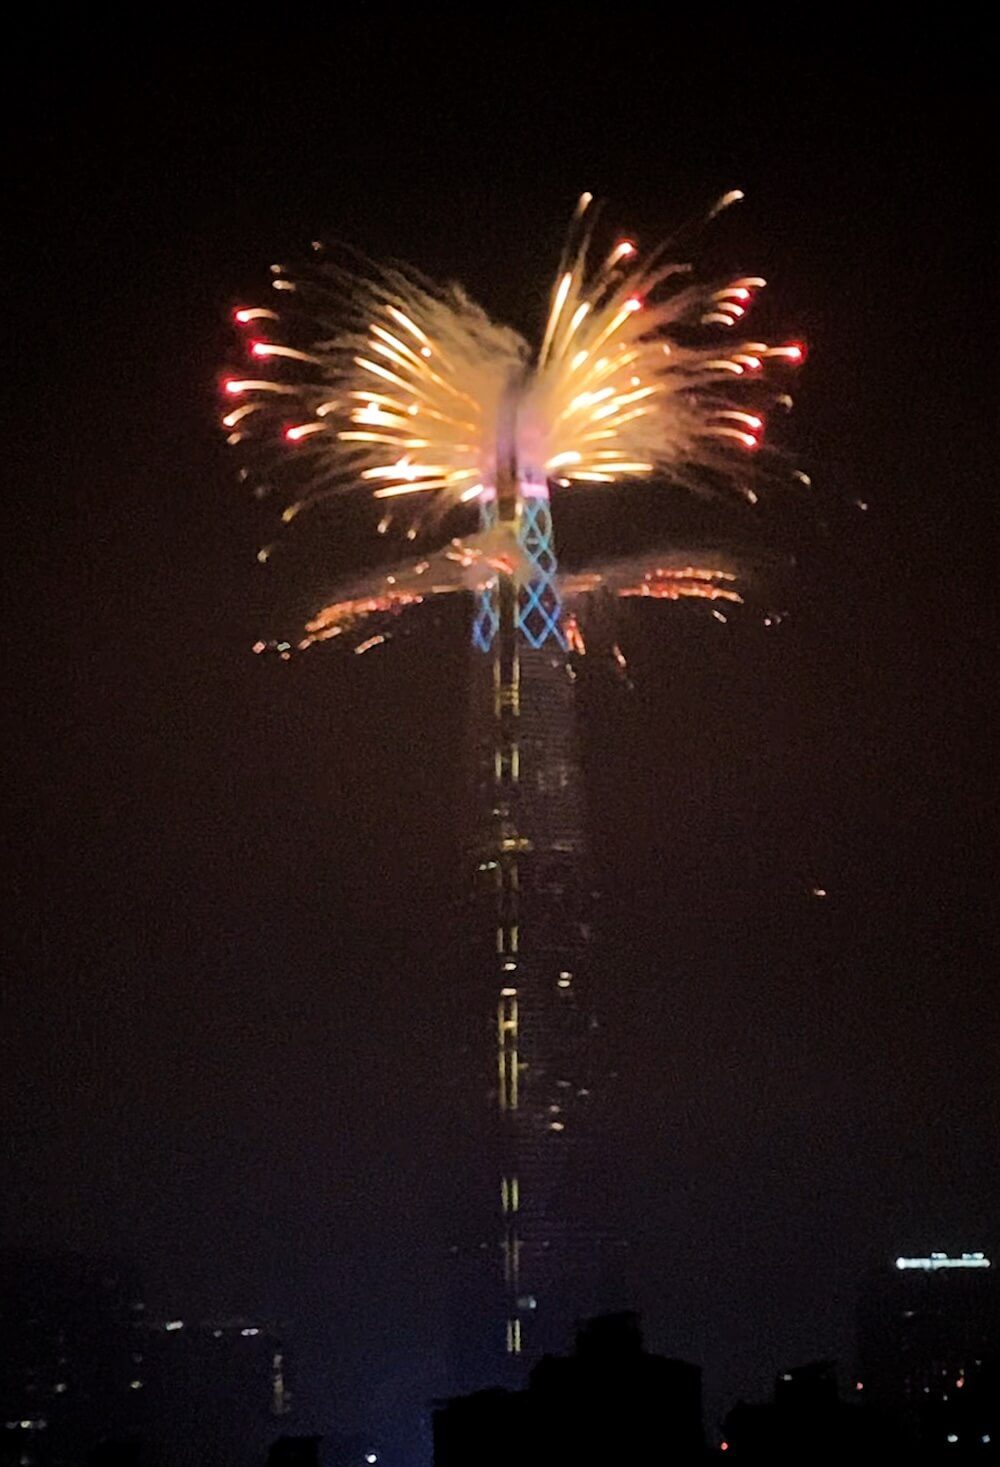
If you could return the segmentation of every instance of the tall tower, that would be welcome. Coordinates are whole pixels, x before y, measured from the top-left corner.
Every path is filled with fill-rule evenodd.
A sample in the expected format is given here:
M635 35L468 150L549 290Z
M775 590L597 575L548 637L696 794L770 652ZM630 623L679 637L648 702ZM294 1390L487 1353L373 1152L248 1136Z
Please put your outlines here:
M502 577L478 595L473 625L473 715L479 817L473 846L478 919L489 932L488 980L495 1016L492 1099L495 1166L495 1247L487 1250L497 1266L502 1314L483 1323L505 1356L535 1358L546 1350L562 1348L574 1317L588 1312L596 1243L582 1200L585 1115L590 1097L592 1032L585 967L589 928L584 801L575 727L574 693L558 587L548 488L544 478L515 459L517 395L511 393L502 430L495 485L483 498L482 529L511 528L522 558L516 575Z

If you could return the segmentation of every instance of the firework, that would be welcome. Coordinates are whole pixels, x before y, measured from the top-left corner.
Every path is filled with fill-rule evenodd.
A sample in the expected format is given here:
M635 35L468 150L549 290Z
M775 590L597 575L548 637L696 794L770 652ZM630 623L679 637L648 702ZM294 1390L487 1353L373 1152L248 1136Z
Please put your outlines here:
M357 269L316 253L316 262L296 276L275 265L273 284L290 310L246 306L235 312L250 368L225 380L224 428L272 474L274 454L282 455L280 482L294 486L282 515L286 524L328 495L362 492L383 503L382 531L401 507L409 517L410 539L420 523L495 497L504 462L516 463L523 478L575 490L645 479L693 488L720 487L755 503L746 460L764 445L766 403L791 404L786 392L768 387L769 369L794 366L804 355L798 343L772 345L742 336L743 325L764 279L751 276L705 284L662 248L643 258L630 239L599 252L593 243L591 196L584 194L578 206L537 352L515 331L494 323L458 286L438 287L405 269ZM419 603L429 595L478 586L490 577L519 575L524 557L503 515L480 535L451 541L445 549L335 597L309 622L301 646L336 635L366 616ZM738 599L728 571L649 565L632 577L592 571L592 583L620 595ZM709 217L742 196L736 190L721 199Z

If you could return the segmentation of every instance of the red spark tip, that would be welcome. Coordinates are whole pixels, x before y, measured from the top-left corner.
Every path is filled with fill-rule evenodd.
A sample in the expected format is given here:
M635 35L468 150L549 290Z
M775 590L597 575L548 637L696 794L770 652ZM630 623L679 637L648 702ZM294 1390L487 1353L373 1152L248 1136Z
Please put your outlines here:
M254 341L250 346L251 353L256 357L262 357L267 355L267 344L259 341Z
M310 425L304 424L290 427L285 430L284 437L291 442L298 442L310 429Z
M246 308L241 308L234 311L234 320L240 324L245 324L252 319L252 311Z
M789 343L787 350L787 355L789 360L796 362L800 362L804 360L806 355L805 348L801 343Z
M226 393L231 395L236 394L240 391L239 383L234 379L226 379L223 384L223 388Z
M627 308L631 311L634 312L642 309L643 303L642 299L636 296L632 296L627 299L625 303Z

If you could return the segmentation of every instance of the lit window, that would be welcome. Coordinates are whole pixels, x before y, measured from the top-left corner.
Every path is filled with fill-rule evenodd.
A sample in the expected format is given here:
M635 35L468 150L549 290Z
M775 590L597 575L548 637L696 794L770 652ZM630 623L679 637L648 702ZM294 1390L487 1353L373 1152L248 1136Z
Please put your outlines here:
M130 1388L133 1390L138 1390L143 1388L143 1382L139 1379L133 1379L130 1383Z
M181 1320L172 1320L166 1322L164 1327L167 1332L179 1331L184 1328L184 1322Z
M241 1329L241 1335L244 1337L254 1337L260 1334L259 1328L253 1327L249 1327Z
M958 1442L958 1438L957 1434L951 1433L947 1435L946 1439L949 1444L955 1444Z

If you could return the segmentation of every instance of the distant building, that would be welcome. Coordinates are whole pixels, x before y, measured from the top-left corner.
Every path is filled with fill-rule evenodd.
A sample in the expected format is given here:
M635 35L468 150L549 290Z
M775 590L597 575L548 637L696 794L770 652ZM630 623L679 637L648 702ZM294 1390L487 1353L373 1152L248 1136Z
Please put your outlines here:
M150 1317L134 1283L118 1265L90 1258L0 1253L0 1467L78 1467L85 1461L109 1464L130 1461L128 1442L143 1442L150 1462L178 1467L260 1467L270 1443L286 1428L291 1405L284 1330L253 1319L198 1320Z
M119 1264L71 1255L40 1256L21 1251L3 1250L0 1261L0 1461L76 1467L81 1454L105 1435L129 1429L135 1401L130 1385L142 1365L135 1329L144 1312L136 1284Z
M866 1280L859 1299L858 1318L859 1384L866 1399L901 1427L912 1444L926 1450L958 1448L964 1461L969 1453L1000 1454L1000 1281L990 1259L982 1251L953 1255L934 1252L923 1257L899 1257L891 1264L875 1270Z
M145 1319L135 1332L141 1344L142 1370L134 1377L141 1400L136 1416L143 1434L181 1467L236 1467L263 1462L268 1446L284 1427L291 1408L286 1347L281 1327L249 1318L206 1320L174 1319Z
M532 1370L525 1391L489 1390L439 1405L434 1414L434 1467L612 1467L612 1463L635 1467L686 1466L704 1461L700 1368L647 1353L643 1345L638 1319L630 1313L594 1319L581 1328L573 1356L544 1358Z
M845 1467L846 1463L892 1465L899 1462L898 1441L865 1402L840 1399L834 1364L825 1361L812 1363L782 1372L776 1381L773 1400L768 1403L738 1403L727 1415L724 1430L725 1461L749 1467Z

